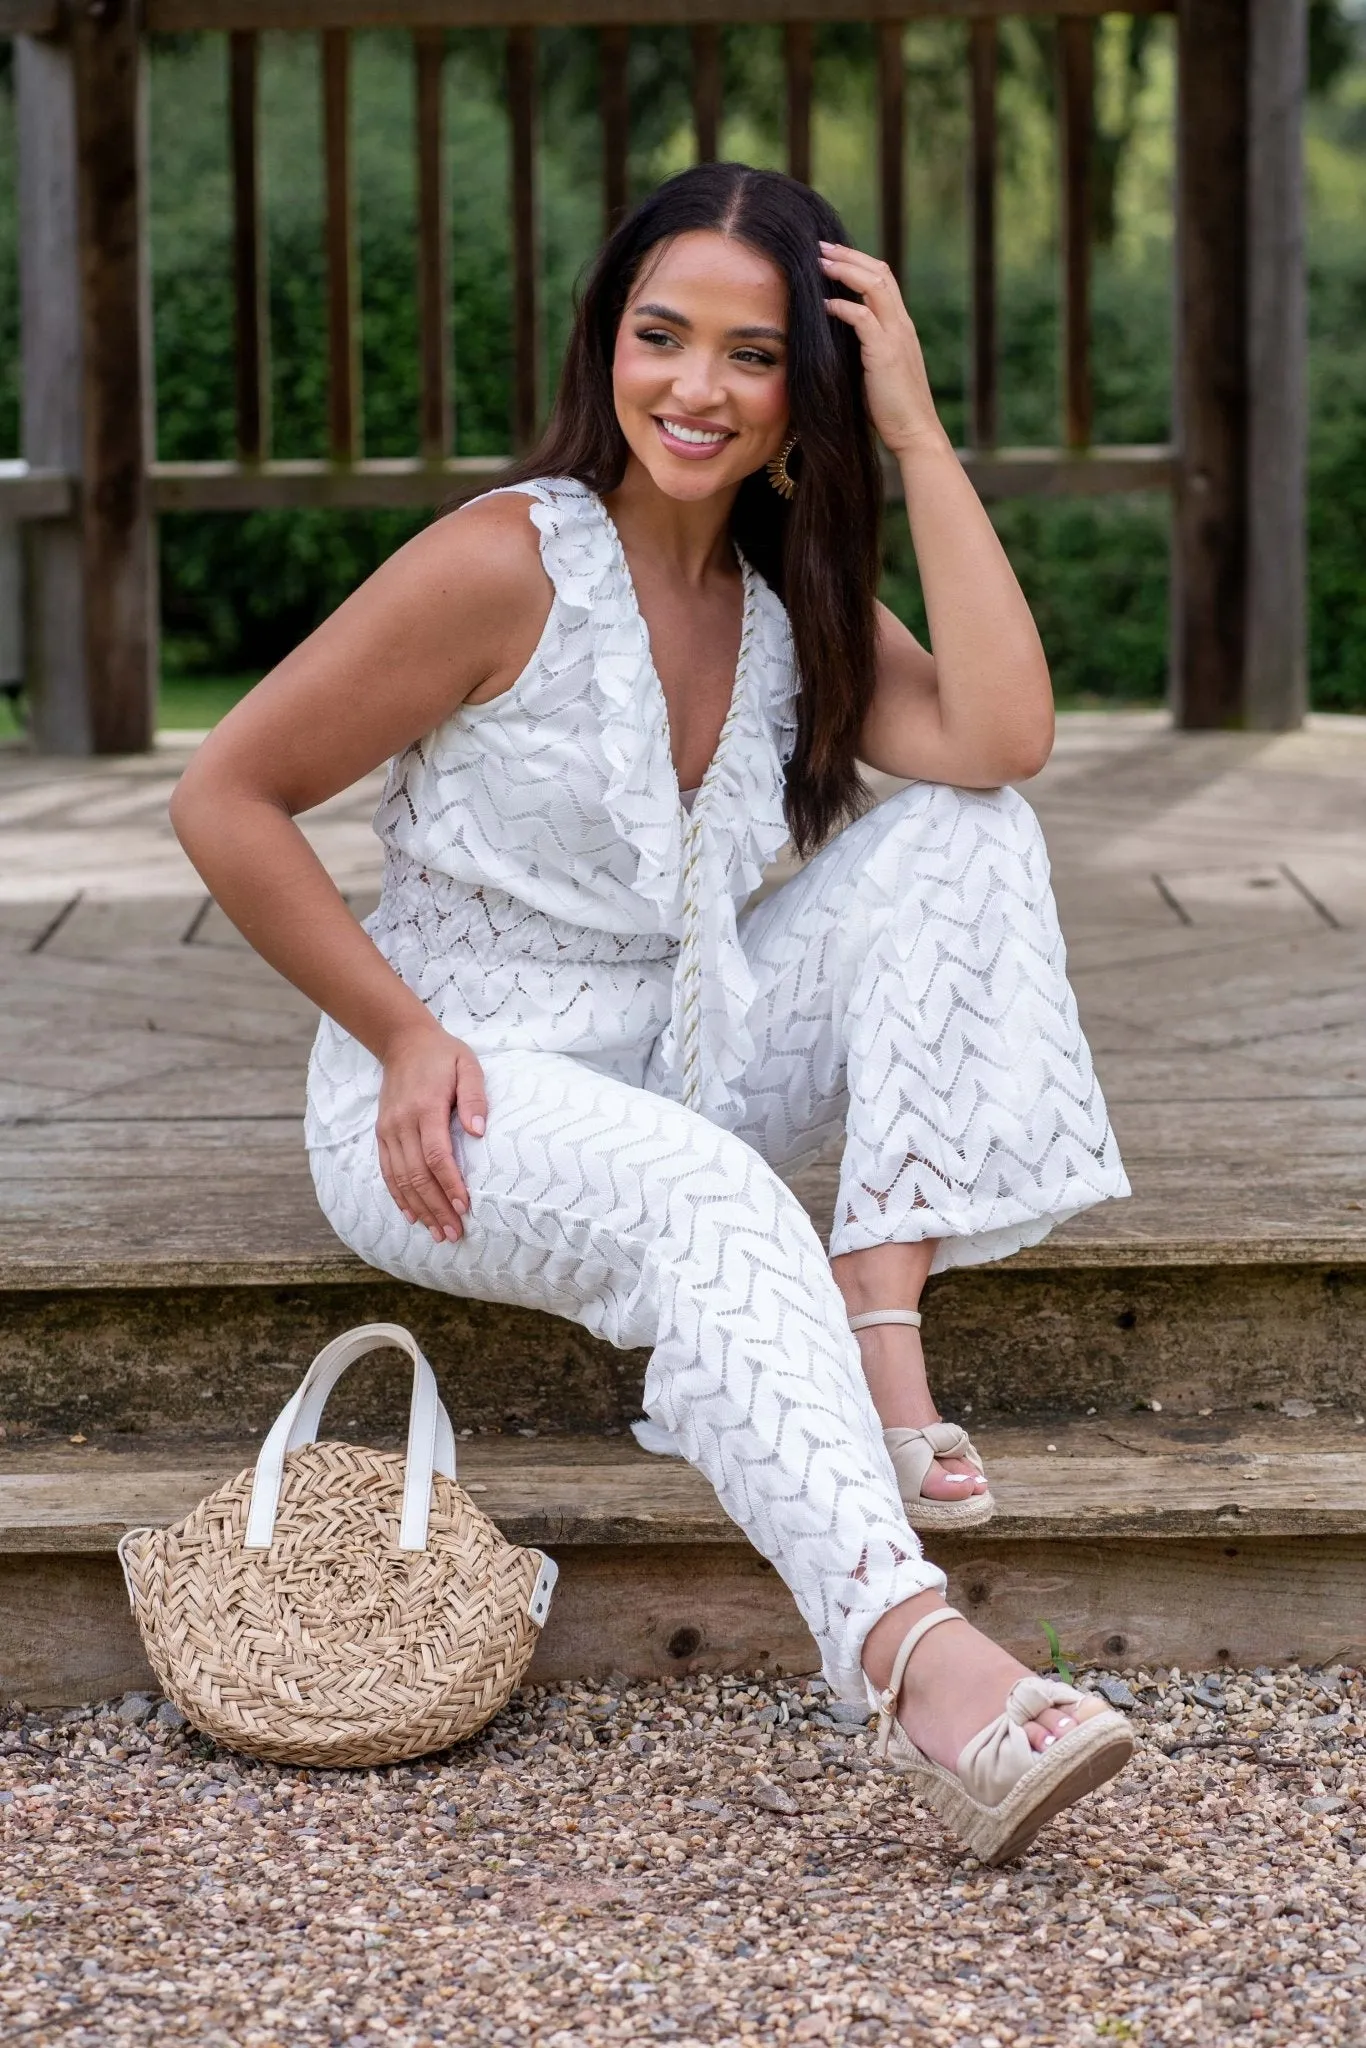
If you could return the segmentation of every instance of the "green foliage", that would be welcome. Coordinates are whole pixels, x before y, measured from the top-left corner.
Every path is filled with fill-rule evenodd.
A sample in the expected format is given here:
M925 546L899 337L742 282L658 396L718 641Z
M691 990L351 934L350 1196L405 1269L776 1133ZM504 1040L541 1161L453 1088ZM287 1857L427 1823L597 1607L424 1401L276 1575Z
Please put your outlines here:
M1317 705L1366 710L1366 261L1358 228L1366 153L1366 64L1344 0L1310 0L1311 164L1311 675ZM153 39L150 180L159 454L170 459L220 459L233 454L232 308L225 51L221 36ZM1098 244L1094 299L1097 440L1164 441L1170 433L1171 23L1154 17L1108 17L1098 28ZM168 516L160 526L167 671L182 678L256 674L280 657L422 521L395 512ZM1167 639L1167 504L1151 497L1003 502L993 513L1037 616L1063 701L1154 701L1163 692ZM449 36L450 245L458 453L491 454L507 448L512 324L502 36L466 30ZM408 454L415 444L418 389L411 49L406 35L375 31L355 38L354 138L367 454ZM1001 32L1000 435L1008 446L1058 438L1058 313L1052 25L1009 20ZM318 55L314 37L271 35L264 40L263 128L272 354L272 446L278 456L321 455L326 445L326 322ZM961 21L918 21L907 28L909 296L947 426L960 440L966 433L967 266L962 167L967 132ZM602 201L596 48L592 34L566 28L541 34L543 258L547 392L564 342L575 279L596 243ZM865 244L876 238L872 33L856 22L819 30L814 174ZM630 46L631 190L638 194L689 158L689 46L685 29L634 33ZM725 153L781 164L785 99L779 29L743 26L723 35ZM18 447L18 387L12 66L0 40L0 454ZM885 595L922 632L923 610L903 517L889 516Z

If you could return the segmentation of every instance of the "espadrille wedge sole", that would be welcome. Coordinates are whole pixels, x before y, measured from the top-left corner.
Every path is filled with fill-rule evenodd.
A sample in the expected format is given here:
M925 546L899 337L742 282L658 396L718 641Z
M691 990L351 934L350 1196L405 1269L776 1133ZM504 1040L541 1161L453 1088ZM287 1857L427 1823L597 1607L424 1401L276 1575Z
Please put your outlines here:
M978 1527L992 1519L996 1511L996 1502L991 1492L968 1495L956 1501L930 1498L921 1493L917 1481L914 1492L909 1492L902 1477L901 1464L889 1443L898 1480L905 1514L910 1527L919 1532L948 1532ZM963 1436L964 1448L934 1455L966 1455L978 1462L968 1439ZM884 1438L907 1433L884 1431ZM935 1428L950 1426L931 1425Z
M920 1752L897 1723L888 1749L887 1762L914 1779L917 1792L985 1865L996 1865L1020 1855L1050 1819L1115 1776L1132 1755L1135 1745L1130 1727L1115 1710L1107 1708L1064 1733L1046 1750L1035 1753L1035 1761L996 1807L979 1805L956 1775Z
M1114 1776L1133 1753L1134 1739L1126 1720L1108 1705L1080 1720L1041 1751L1030 1747L1027 1725L1050 1708L1080 1707L1089 1697L1058 1681L1026 1673L1011 1687L1003 1711L964 1745L953 1771L924 1755L895 1717L910 1656L926 1633L943 1623L964 1618L948 1605L920 1618L907 1632L894 1658L887 1687L879 1693L869 1683L868 1698L878 1713L876 1754L913 1779L921 1796L985 1864L997 1864L1018 1855L1053 1816Z

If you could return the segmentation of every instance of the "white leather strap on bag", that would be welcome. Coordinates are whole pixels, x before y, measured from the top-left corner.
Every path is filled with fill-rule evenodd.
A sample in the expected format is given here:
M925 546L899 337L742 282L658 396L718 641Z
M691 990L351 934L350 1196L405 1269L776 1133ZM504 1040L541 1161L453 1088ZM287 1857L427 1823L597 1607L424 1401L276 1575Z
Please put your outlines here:
M441 1402L434 1375L414 1337L401 1326L379 1323L355 1328L329 1343L318 1355L267 1436L256 1464L244 1542L245 1549L268 1549L272 1540L286 1454L315 1441L326 1401L345 1369L372 1351L389 1345L406 1352L414 1364L399 1549L419 1552L426 1548L433 1472L456 1479L455 1441L450 1420Z

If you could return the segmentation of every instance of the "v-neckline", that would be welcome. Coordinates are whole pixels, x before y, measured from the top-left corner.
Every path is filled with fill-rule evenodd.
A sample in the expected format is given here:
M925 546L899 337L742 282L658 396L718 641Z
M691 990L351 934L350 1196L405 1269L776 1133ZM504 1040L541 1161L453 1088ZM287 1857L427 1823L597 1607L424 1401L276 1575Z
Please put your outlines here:
M656 713L664 741L664 750L674 783L676 803L686 830L695 825L744 699L748 676L754 612L754 571L739 547L732 542L742 579L742 612L740 637L729 703L713 753L694 792L691 810L683 804L681 785L672 752L672 733L668 705L653 653L649 627L644 615L619 530L600 493L593 494L610 538L618 571L643 642Z

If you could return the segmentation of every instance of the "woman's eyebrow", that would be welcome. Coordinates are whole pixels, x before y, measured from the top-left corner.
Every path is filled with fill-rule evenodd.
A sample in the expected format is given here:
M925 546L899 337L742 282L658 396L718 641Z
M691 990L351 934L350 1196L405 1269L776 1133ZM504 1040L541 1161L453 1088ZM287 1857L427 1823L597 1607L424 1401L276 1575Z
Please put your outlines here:
M677 311L659 303L647 302L631 308L633 316L649 316L663 319L683 329L691 329L693 324L686 316ZM766 339L785 344L788 338L782 329L764 325L732 327L727 330L727 338L754 339Z

